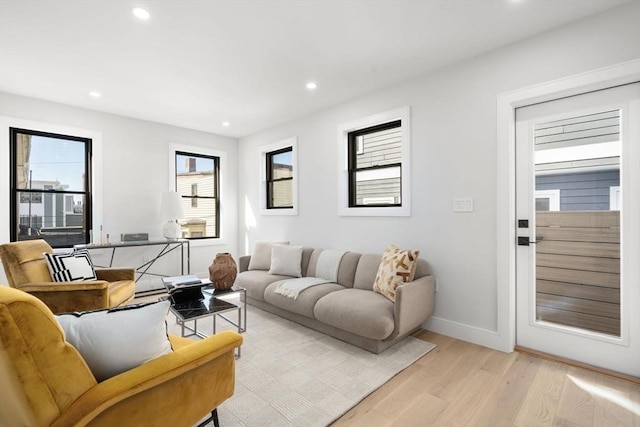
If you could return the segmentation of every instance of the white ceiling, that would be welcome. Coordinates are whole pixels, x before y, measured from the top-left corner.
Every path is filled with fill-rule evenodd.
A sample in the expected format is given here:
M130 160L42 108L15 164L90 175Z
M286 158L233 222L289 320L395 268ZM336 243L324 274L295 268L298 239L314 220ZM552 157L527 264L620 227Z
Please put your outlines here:
M188 1L0 0L0 91L40 98L76 106L237 137L245 136L362 95L420 76L434 69L463 60L602 11L631 0L505 0L343 1L335 0L295 1L249 0L241 1ZM138 21L130 11L135 6L144 6L152 15L147 22ZM313 93L304 88L308 81L316 81L319 87ZM102 93L100 99L89 96L90 90ZM230 127L222 127L223 120L231 123Z

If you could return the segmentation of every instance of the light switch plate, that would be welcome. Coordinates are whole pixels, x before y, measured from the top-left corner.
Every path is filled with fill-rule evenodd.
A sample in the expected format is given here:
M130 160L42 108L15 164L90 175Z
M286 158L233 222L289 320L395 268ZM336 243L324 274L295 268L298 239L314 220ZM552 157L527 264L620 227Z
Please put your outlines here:
M468 198L453 198L453 212L473 212L474 208L474 202L473 198L466 197Z

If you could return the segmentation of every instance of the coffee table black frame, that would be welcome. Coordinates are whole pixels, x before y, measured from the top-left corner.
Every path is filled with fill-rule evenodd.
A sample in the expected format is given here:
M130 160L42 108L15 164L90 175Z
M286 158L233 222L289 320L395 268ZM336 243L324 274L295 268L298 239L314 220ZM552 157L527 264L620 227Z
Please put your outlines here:
M206 334L198 330L197 324L198 320L210 317L212 318L213 334L216 334L216 318L220 317L237 328L237 332L241 333L246 331L246 289L239 286L235 286L228 290L224 291L216 290L209 286L202 288L202 298L198 298L186 301L174 302L170 297L162 297L171 300L170 312L175 315L176 321L181 327L181 337L197 336L203 338L207 338ZM227 301L223 297L238 294L242 305L237 305ZM227 316L228 313L232 313L237 312L237 322ZM236 357L240 359L241 353L241 347L238 347ZM193 328L186 323L193 321Z

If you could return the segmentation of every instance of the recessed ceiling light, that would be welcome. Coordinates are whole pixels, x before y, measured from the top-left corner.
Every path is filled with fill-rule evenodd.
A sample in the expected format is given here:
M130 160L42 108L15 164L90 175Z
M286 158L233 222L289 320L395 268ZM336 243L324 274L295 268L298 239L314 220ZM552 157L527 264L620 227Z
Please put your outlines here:
M91 96L95 98L97 98L101 97L101 93L97 91L92 91L88 94Z
M224 121L223 123L222 121L222 126L227 127L231 126L230 125L230 122L226 121Z
M137 17L138 19L143 20L148 20L150 17L150 13L146 10L140 7L136 7L132 9L132 11L133 15Z
M306 84L306 88L309 90L315 90L317 88L317 84L314 82L310 82Z

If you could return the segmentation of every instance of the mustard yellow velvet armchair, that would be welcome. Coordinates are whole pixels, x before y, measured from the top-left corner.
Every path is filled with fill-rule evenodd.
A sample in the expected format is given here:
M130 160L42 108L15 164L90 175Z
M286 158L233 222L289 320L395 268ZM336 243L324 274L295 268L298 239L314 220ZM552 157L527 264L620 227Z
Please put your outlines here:
M225 331L199 341L169 335L174 351L135 368L98 383L77 350L65 341L64 333L50 310L39 299L20 291L0 284L0 426L103 426L107 427L148 426L192 426L233 395L235 382L235 349L242 344L242 336L232 331Z
M65 282L53 282L43 253L53 253L52 249L46 241L40 239L8 243L0 245L0 257L10 286L34 295L41 300L55 313L92 310L115 307L127 304L133 300L135 291L135 274L133 269L96 269L96 275L99 280L91 281Z

